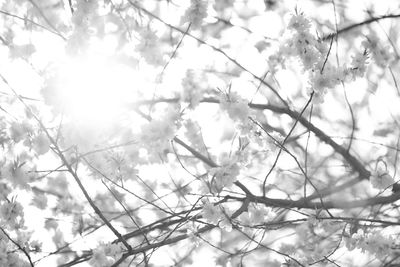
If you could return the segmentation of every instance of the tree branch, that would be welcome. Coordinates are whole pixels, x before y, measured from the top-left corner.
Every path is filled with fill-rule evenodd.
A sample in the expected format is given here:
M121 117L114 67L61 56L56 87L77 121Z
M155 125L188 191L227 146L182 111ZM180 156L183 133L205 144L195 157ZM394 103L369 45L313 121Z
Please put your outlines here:
M384 19L393 18L399 18L400 16L400 14L387 14L389 15L385 15L377 17L373 17L361 22L350 25L340 29L335 33L333 33L323 37L322 40L325 41L326 41L337 36L349 31L353 29L361 26L370 24Z

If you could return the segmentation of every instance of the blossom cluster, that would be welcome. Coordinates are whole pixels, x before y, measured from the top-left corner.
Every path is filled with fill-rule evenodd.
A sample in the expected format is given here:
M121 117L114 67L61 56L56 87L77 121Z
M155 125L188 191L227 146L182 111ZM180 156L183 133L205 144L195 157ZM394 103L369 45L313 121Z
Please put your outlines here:
M363 77L366 71L368 62L368 55L367 50L362 51L364 52L359 52L355 54L352 58L350 73L353 80L358 77Z
M371 48L371 44L367 45L363 42L364 46L363 52L358 52L352 57L351 66L347 68L346 64L339 67L334 67L328 60L331 47L325 42L320 40L311 33L311 21L302 13L292 16L288 24L288 36L279 49L277 54L270 56L269 63L271 71L276 72L278 63L285 69L285 58L290 57L294 57L299 59L303 67L303 71L308 73L310 86L309 91L314 93L316 100L321 102L328 89L332 89L342 82L350 81L365 74L368 61L368 56L367 49Z
M267 207L263 204L260 204L252 203L250 204L249 204L247 212L242 214L239 218L241 222L245 225L259 225L264 223L269 222L274 219L276 215L272 210L271 208Z
M360 249L363 253L367 252L375 255L379 259L385 259L390 253L391 249L394 244L394 239L390 237L385 237L380 233L376 231L370 232L365 232L360 229L356 232L358 233L354 233L349 237L345 237L345 245L348 250L351 251L355 249Z
M6 237L1 233L0 234L0 266L13 266L26 267L30 266L30 264L22 259L18 254L19 253L10 253L10 251L14 250L15 252L15 247L13 247L10 241L6 241L9 239Z
M140 54L146 61L148 63L157 66L164 63L163 55L160 49L160 41L154 30L152 30L149 25L148 27L141 27L137 29L139 33L139 42L136 47L136 49Z
M139 138L141 146L147 150L149 158L147 159L153 162L158 162L161 156L164 152L169 151L170 144L169 143L174 137L178 128L180 127L181 123L180 115L179 110L173 108L169 108L159 119L155 119L146 124L141 127L141 132Z
M190 107L195 108L200 102L203 97L204 89L200 86L201 82L198 78L195 73L192 69L188 69L186 72L186 76L183 78L182 83L183 90L182 91L181 98L185 101L189 102L190 103Z
M271 151L273 152L277 150L280 146L284 139L283 135L276 131L272 130L268 132L268 135L263 133L264 130L257 129L253 129L249 134L248 136L252 143L256 144L264 151Z
M200 27L202 23L204 18L207 17L207 13L208 1L206 0L191 0L190 6L186 11L182 18L182 22L190 22L191 24L191 28L196 29Z
M231 161L219 167L211 168L209 171L209 176L211 176L211 193L220 193L225 187L229 187L233 185L233 184L237 179L238 174L239 176L240 170L239 166L237 162Z
M22 141L24 145L28 148L32 148L36 155L42 155L46 153L50 150L50 143L49 139L46 134L42 131L36 131L33 127L27 120L20 122L12 122L8 130L10 139L16 143L18 143Z
M190 142L192 147L201 153L205 152L205 146L202 138L201 129L199 125L193 120L189 119L188 119L184 121L185 132L185 136Z
M376 169L371 173L370 180L371 186L377 189L385 189L394 184L395 182L393 178L388 173L386 169L385 169L380 165L378 165Z
M391 51L389 46L382 46L379 39L374 32L372 32L366 36L366 40L362 43L364 47L370 51L372 55L372 57L377 65L382 68L387 66L395 59L395 55Z
M237 122L241 122L243 123L247 121L250 113L250 109L246 100L241 97L235 92L229 92L229 94L221 94L219 99L220 103L220 109L227 112L229 116L233 121Z
M309 216L305 222L297 226L296 229L297 240L296 245L292 244L282 244L280 250L281 252L292 256L306 267L308 263L317 261L323 259L328 254L335 249L335 248L332 242L335 238L335 233L339 231L343 228L344 224L340 222L336 222L318 219L316 216ZM294 266L299 266L295 264Z
M32 232L27 231L25 224L23 206L13 198L11 201L1 201L0 206L0 224L1 228L0 235L0 266L30 266L18 249L14 243L9 239L11 238L23 249L28 252L31 251L40 251L41 244L35 240L30 239Z
M70 36L69 36L66 48L70 54L74 54L84 50L84 47L88 44L89 38L93 31L93 27L98 21L96 23L96 18L98 18L97 12L99 7L99 2L94 0L78 0L76 4L76 8L72 15L71 19L73 26L74 30Z
M37 129L27 120L23 120L21 121L17 121L11 122L4 133L3 138L8 141L2 145L2 157L0 157L1 176L3 179L4 187L6 181L16 187L23 189L28 189L30 183L35 175L32 171L36 169L36 165L35 158L45 154L50 151L50 141L46 134L42 131Z
M119 258L123 252L123 248L121 244L102 243L101 242L97 248L93 250L93 255L90 261L88 262L94 267L102 267L111 266L115 261L115 260Z
M3 227L7 227L9 229L20 229L24 224L24 217L23 208L21 204L15 201L10 201L12 202L5 202L1 204L0 211L1 224Z
M232 230L232 225L228 217L227 216L226 212L221 205L217 204L210 203L208 200L205 200L204 203L202 210L202 214L204 219L209 223L217 225L218 223L221 228L222 228L229 232Z

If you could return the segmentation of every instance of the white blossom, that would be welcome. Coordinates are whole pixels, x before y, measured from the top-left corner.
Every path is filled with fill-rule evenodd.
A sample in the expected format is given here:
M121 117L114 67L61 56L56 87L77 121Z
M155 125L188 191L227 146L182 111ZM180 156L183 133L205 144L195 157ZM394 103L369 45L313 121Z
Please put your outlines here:
M182 83L183 90L181 96L184 101L188 101L191 105L190 106L191 108L195 108L200 102L203 96L204 91L200 85L200 81L195 74L193 70L190 69L186 71L186 76L183 78Z
M236 163L232 163L219 167L212 168L209 170L209 174L212 178L211 183L212 188L212 192L216 192L218 193L222 191L224 187L229 187L236 181L240 171L239 167Z
M242 98L235 92L231 92L228 94L221 94L220 101L220 108L228 113L229 116L233 121L246 122L250 113L250 109L246 100Z
M46 195L42 193L36 193L33 198L31 203L40 209L44 209L48 206L47 205L48 200Z
M42 133L39 133L34 139L32 143L33 147L33 148L38 155L42 155L46 153L50 150L50 143L49 139L46 134Z
M368 252L375 255L379 259L384 259L390 252L391 248L395 241L390 237L386 237L376 231L371 232L367 233L360 229L358 231L350 236L345 238L345 244L346 248L350 251L354 250L355 248L359 248L363 253Z
M305 17L304 14L300 13L292 16L287 27L290 29L294 30L298 32L304 32L309 30L311 26L311 24L310 20Z
M23 212L23 208L21 204L15 201L11 202L7 202L3 203L0 207L0 217L1 221L0 221L3 225L4 222L8 227L13 228L18 228L22 226L24 222L23 219L24 214Z
M372 186L373 187L377 189L385 189L393 184L394 184L394 180L382 166L378 166L377 169L372 172L370 178L370 182Z
M191 2L190 6L186 11L182 19L182 22L191 22L191 26L194 30L200 27L202 23L204 18L207 17L207 13L208 1L206 0L191 0Z
M368 62L368 54L366 50L363 53L359 52L355 54L352 58L351 66L351 73L353 76L353 80L357 77L363 77L366 71Z
M160 41L158 37L155 32L149 27L143 27L138 30L139 34L139 42L136 47L136 49L140 54L145 59L147 63L157 66L163 64L164 60L163 55L160 49Z
M203 216L206 221L213 224L217 224L219 221L223 216L223 214L220 209L218 205L215 205L211 203L208 201L207 200L204 204L202 211Z
M362 42L362 45L371 52L372 56L372 57L376 63L379 67L385 67L391 63L391 62L395 57L389 46L385 46L383 47L380 43L380 39L373 33L370 34L366 36L366 40Z
M10 127L9 129L11 138L16 143L24 139L28 134L30 130L30 126L25 122L20 123L16 122L13 122Z
M223 210L223 208L220 204L215 205L206 200L204 203L202 211L203 217L208 223L211 223L217 225L217 224L223 229L229 233L232 229L232 225L229 219Z
M267 208L265 205L259 204L255 204L257 205L249 205L249 209L248 212L252 223L257 224L261 224L266 222L267 221L272 219L275 215L272 211L271 208Z

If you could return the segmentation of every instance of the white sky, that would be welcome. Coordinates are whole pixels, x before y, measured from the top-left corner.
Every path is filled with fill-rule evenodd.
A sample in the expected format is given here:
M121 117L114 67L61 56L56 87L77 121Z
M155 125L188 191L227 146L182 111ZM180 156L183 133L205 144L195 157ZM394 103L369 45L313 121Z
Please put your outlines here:
M21 95L41 99L40 91L44 83L43 75L37 71L44 70L51 64L57 65L61 75L60 87L65 101L71 109L68 114L80 129L76 130L101 129L114 126L114 121L124 110L125 104L136 101L140 94L150 99L155 87L154 78L160 71L142 62L128 63L110 62L109 57L115 49L116 42L111 37L104 42L94 42L85 58L71 58L64 53L64 42L59 38L47 32L19 32L17 28L15 43L24 44L28 41L35 45L36 51L32 56L31 66L21 59L10 60L7 47L0 46L0 72ZM265 59L259 56L253 44L262 35L278 39L289 16L282 18L274 12L260 12L249 20L246 26L256 34L250 35L237 28L227 31L223 36L222 42L233 46L227 50L242 64L261 76L265 68ZM180 51L180 58L172 61L165 74L163 84L159 85L157 92L173 91L178 93L181 87L180 82L187 68L202 69L209 67L212 58L217 66L225 67L224 63L207 47L197 47L197 43L186 36L184 45ZM359 124L365 127L363 131L368 139L375 129L368 126L368 119L376 123L382 120L386 120L389 113L399 113L400 106L390 84L383 82L379 91L369 104L374 112L373 117L360 118ZM199 110L195 115L201 125L208 125L202 129L209 146L217 148L212 152L224 151L224 147L219 145L222 132L218 136L214 130L219 127L219 121L210 121L216 110L206 107ZM398 5L397 1L359 1L346 1L346 11L355 22L365 19L364 10L372 4L377 14L382 14ZM37 209L26 209L27 223L36 231L34 236L43 238L44 250L49 251L55 248L48 245L50 236L35 226L44 224L43 218L53 216L48 212L39 214ZM314 9L314 1L288 1L288 11L296 6L310 17L328 18L332 21L333 12L331 7ZM232 89L239 91L243 96L252 97L256 89L250 78L244 75L238 78L232 78ZM289 95L298 88L296 76L287 71L277 76L283 91ZM208 250L200 250L194 254L192 266L216 266L213 257ZM183 8L164 7L161 11L161 15L174 25L179 25L180 15L184 12ZM345 85L356 89L347 91L350 103L358 103L363 92L357 88L364 88L365 84L361 81ZM256 10L265 10L264 1L251 1L245 6L238 1L237 8L250 13ZM330 114L333 121L347 115L347 110L337 110ZM80 240L76 245L88 248L94 245L93 240ZM39 160L40 167L46 164L54 165L50 156ZM325 107L330 110L329 105L335 105L333 97L327 96ZM153 169L153 176L161 175L164 170L160 167ZM41 261L37 266L50 266L52 259ZM210 86L221 86L223 82L216 80ZM23 202L30 201L21 194L18 199ZM105 230L100 236L107 236L112 240L112 236ZM69 227L69 218L65 218L65 228ZM159 27L162 32L165 28L155 23L154 28ZM210 43L219 43L219 40L209 39ZM381 25L386 26L391 21L383 21ZM257 96L256 100L264 101L263 97ZM1 86L1 91L6 93L6 87ZM231 21L242 24L238 18ZM187 1L174 1L179 5ZM214 21L210 16L207 21ZM2 28L6 26L0 21ZM96 94L96 101L92 99ZM87 266L85 263L78 266Z

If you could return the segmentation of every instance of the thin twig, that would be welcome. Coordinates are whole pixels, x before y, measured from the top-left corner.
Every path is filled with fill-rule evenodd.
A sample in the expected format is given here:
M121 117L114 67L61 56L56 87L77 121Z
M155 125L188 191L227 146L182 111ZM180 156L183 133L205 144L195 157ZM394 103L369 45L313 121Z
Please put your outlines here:
M337 34L338 36L355 28L373 23L374 22L379 21L384 19L393 18L399 18L400 16L400 14L387 14L389 15L385 15L377 17L373 17L358 23L353 24L338 30L337 32L329 35L322 38L323 41L326 41L330 39L335 37Z
M12 239L4 229L0 226L0 229L7 238L16 246L17 246L17 248L23 252L28 259L29 262L31 267L34 267L34 265L29 254L26 250L25 248L24 248L18 243Z

